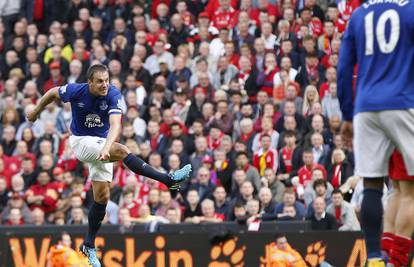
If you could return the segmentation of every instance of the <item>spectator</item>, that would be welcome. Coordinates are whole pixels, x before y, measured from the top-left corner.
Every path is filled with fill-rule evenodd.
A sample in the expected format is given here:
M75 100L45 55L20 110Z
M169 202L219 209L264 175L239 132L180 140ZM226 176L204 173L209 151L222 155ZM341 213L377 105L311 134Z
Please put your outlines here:
M45 225L45 214L43 210L39 208L34 208L31 212L31 224L35 226Z
M151 148L152 151L160 153L164 153L167 147L167 143L168 141L164 134L160 133L160 128L159 123L158 123L154 121L150 121L148 122L147 133L148 131L147 139L150 144Z
M56 61L54 61L49 65L50 71L50 78L44 82L43 88L44 92L46 92L50 89L54 87L64 85L65 81L66 83L64 76L61 75L61 63Z
M119 223L123 229L131 229L134 224L127 208L121 208L119 211Z
M337 116L342 120L342 113L339 106L339 101L337 97L337 87L336 83L330 83L329 86L329 90L325 97L323 98L322 103L323 112L324 116L328 117Z
M148 196L148 201L147 203L150 208L151 214L154 215L156 211L160 206L161 205L160 200L160 191L158 190L159 189L153 188L149 191Z
M64 264L64 266L73 266L86 267L88 264L85 258L81 258L76 251L71 248L72 244L71 238L69 234L65 232L63 232L60 237L60 239L57 244L51 247L47 255L47 267L51 267L60 265Z
M313 173L314 178L312 179L315 179L312 183L308 184L307 188L305 190L304 197L304 201L307 208L307 216L310 216L314 211L313 206L313 202L315 198L320 197L324 198L327 205L330 205L332 201L331 198L331 194L333 190L332 186L323 178L323 175L320 170L316 169L315 169Z
M170 191L161 191L160 196L160 205L157 209L155 213L156 216L165 217L166 213L169 208L174 208L178 209L179 208L179 204L174 200L172 198Z
M195 152L192 154L191 159L191 166L192 164L194 174L193 175L197 173L199 168L201 167L205 158L205 157L209 157L210 153L208 149L207 143L207 139L203 136L197 136L195 140Z
M23 225L24 223L21 212L21 210L17 208L11 208L8 217L9 219L4 223L5 225L16 226Z
M200 167L197 173L197 180L189 187L196 190L197 190L200 198L200 202L207 198L211 198L214 190L214 185L211 181L210 171L206 168L204 167Z
M217 89L228 90L228 87L231 80L237 75L238 71L237 67L230 63L228 57L223 55L220 55L217 65L217 71L213 73L213 79L212 83L213 87ZM213 43L212 41L211 46Z
M274 78L279 69L277 66L276 58L274 54L270 53L266 53L264 59L264 68L262 72L259 72L257 79L257 85L260 89L258 90L266 92L268 96L272 96L273 94L274 83Z
M307 184L311 181L312 181L312 170L316 168L321 169L325 174L326 172L325 168L321 165L316 163L315 164L313 151L309 150L305 150L303 153L303 160L304 164L298 171L298 176L299 180L298 182L300 186L306 187Z
M148 70L149 70L151 75L152 75L160 71L160 66L161 62L165 62L167 65L169 70L173 70L173 60L174 62L173 55L169 52L165 51L165 42L159 39L155 42L153 49L154 53L145 60L144 67Z
M265 176L264 175L265 170L269 168L272 169L276 174L276 172L278 168L278 156L279 156L276 150L270 147L271 143L271 138L268 134L263 134L260 138L260 142L261 146L260 150L254 154L253 161L253 166L257 168L261 176Z
M135 218L131 218L132 221L139 223L146 223L157 220L157 216L151 215L149 206L145 204L144 204L139 207L139 217Z
M323 137L320 133L316 132L312 134L311 139L311 147L315 164L319 164L326 167L329 162L329 158L330 150L329 145L325 144L324 143Z
M223 186L217 186L214 190L213 194L213 198L215 205L215 211L219 214L223 215L223 216L226 220L228 215L229 215L230 209L230 205L227 199L226 198L227 195L225 190Z
M327 208L327 212L334 216L335 216L337 223L339 227L338 230L341 231L360 231L361 228L358 220L354 210L351 204L344 200L342 193L340 190L337 189L332 192L332 202Z
M8 201L8 196L7 183L5 179L4 178L0 178L0 214L6 206Z
M276 236L275 243L272 243L272 247L267 252L271 259L271 264L275 266L284 266L303 267L307 265L300 254L294 249L290 245L287 240L286 236L282 234Z
M178 210L173 208L172 208L168 209L165 219L166 218L170 224L176 224L180 223L180 215Z
M285 145L279 152L279 160L278 179L284 181L288 179L292 174L296 173L300 167L302 159L302 155L303 151L296 143L297 138L296 137L296 133L290 130L287 130L282 133ZM289 117L291 118L287 118L286 122L287 122L294 117Z
M4 127L2 137L1 146L3 147L4 153L8 156L12 156L13 153L16 147L17 143L15 136L16 130L15 132L15 127L11 125L7 125L9 126Z
M37 183L29 188L25 195L27 202L32 210L39 209L45 213L53 212L56 208L56 203L58 198L58 194L54 188L54 186L51 182L51 176L49 172L45 170L39 172L37 179Z
M224 216L215 212L214 203L211 199L206 199L201 202L202 217L201 215L200 220L200 222L209 223L216 223L221 222L224 220Z
M261 210L262 218L267 215L275 215L276 213L276 206L277 202L272 198L272 193L269 188L263 187L262 187L259 192L259 198L261 206Z
M294 218L298 220L302 220L305 216L305 208L303 204L296 200L296 196L294 191L290 188L286 188L286 190L284 191L282 203L281 203L276 206L276 211L277 215L282 214L284 214L284 207L286 206L290 206L295 207L296 213L296 217Z
M314 200L313 204L314 212L310 217L306 218L311 221L311 229L314 230L337 230L338 228L335 217L329 213L326 212L326 205L325 201L322 197L318 197Z
M336 148L332 153L331 160L332 164L328 170L328 177L329 181L333 186L336 189L345 184L348 178L352 176L353 176L353 169L351 164L349 163L343 150L339 148Z
M286 56L282 58L281 57L281 62L280 64L281 68L287 75L285 79L285 83L294 82L298 72L297 71L296 69L292 68L292 62L290 58L291 57ZM274 76L274 79L273 83L275 89L276 88L281 85L282 85L282 76L281 78L282 73L280 72L279 72Z
M70 216L67 222L69 224L82 225L87 224L87 218L82 208L76 207L78 208L72 208L70 211Z
M133 190L128 188L122 194L122 198L119 204L121 208L127 208L129 211L130 216L133 218L138 218L139 216L139 208L141 203L138 202L136 197L134 196L134 192Z
M24 198L20 193L14 192L16 193L11 193L8 201L6 205L2 211L0 215L0 220L4 223L9 222L14 224L18 223L19 224L29 224L31 219L31 214L30 210L24 200ZM12 213L13 208L19 210L19 213L13 212ZM11 215L15 216L13 217L15 218L10 218Z
M278 175L277 177L273 169L271 169L267 168L264 173L264 177L261 178L262 189L265 188L269 188L271 192L272 198L276 203L278 203L282 202L283 196L283 194L285 190L285 186L281 181Z
M186 222L192 222L194 217L199 217L201 216L201 212L200 199L198 191L195 189L190 189L187 193L185 206L183 214L183 221Z
M261 148L260 144L260 140L261 136L265 134L270 136L271 137L271 141L270 148L275 149L277 148L277 145L279 141L279 133L275 130L273 128L273 122L272 118L268 117L266 117L262 119L262 132L256 134L253 140L252 149L253 151L257 151Z

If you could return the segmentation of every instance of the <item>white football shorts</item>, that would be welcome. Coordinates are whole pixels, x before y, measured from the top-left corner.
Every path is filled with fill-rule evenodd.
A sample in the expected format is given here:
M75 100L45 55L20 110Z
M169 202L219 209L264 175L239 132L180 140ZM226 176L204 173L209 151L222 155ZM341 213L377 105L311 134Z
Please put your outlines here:
M389 175L389 164L390 156L396 147L402 154L407 171L409 175L414 175L414 109L408 110L388 110L372 112L362 112L357 114L354 118L354 141L356 174L365 178L369 178L384 177Z
M89 169L89 177L92 181L111 182L113 177L113 162L105 162L98 160L101 151L105 145L106 139L104 138L92 136L77 136L71 135L69 138L69 142L70 146L76 157L80 161L88 163Z

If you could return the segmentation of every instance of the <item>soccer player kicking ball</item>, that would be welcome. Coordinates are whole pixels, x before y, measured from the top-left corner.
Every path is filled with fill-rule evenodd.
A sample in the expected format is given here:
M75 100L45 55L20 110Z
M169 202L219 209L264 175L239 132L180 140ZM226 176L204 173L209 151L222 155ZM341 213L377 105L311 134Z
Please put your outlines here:
M381 256L381 248L380 244L383 209L381 200L384 181L389 172L389 159L395 147L400 151L409 175L414 175L414 36L414 1L410 0L384 1L369 0L364 3L353 13L342 41L338 71L338 95L345 121L342 127L342 133L349 143L352 136L352 118L353 124L356 173L364 178L364 196L361 207L361 219L366 245L368 260L366 266L371 267L381 267L386 265ZM398 242L406 246L410 244L410 234L414 227L413 219L414 215L414 183L410 181L399 182L398 195L391 198L385 217L389 213L395 213L398 206L397 220L395 225L396 229L403 224L405 229L403 238L398 238ZM356 90L355 103L353 101L353 72L356 64L358 64L358 74ZM404 209L405 215L400 214L400 209Z
M134 172L161 182L173 190L179 190L180 184L190 177L191 165L186 165L181 169L169 174L159 172L131 153L127 147L115 141L121 129L121 92L109 83L109 72L105 65L98 64L90 67L87 72L88 83L78 84L69 84L51 89L42 97L34 110L26 115L29 121L34 122L47 105L58 98L64 102L70 102L72 111L71 134L69 143L75 155L80 161L88 163L89 169L89 176L92 182L94 202L90 209L88 216L89 229L84 242L80 249L82 253L86 256L93 267L100 267L101 265L96 255L95 238L105 214L106 207L110 194L110 184L113 174L113 162L122 160L127 167Z

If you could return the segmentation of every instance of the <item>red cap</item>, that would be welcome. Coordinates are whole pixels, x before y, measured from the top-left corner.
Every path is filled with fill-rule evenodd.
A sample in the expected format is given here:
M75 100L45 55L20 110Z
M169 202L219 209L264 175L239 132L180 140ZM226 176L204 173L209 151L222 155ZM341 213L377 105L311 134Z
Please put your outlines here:
M198 16L198 18L209 18L209 16L208 12L201 12Z
M49 65L50 70L51 69L60 69L61 65L60 67L60 62L54 61Z

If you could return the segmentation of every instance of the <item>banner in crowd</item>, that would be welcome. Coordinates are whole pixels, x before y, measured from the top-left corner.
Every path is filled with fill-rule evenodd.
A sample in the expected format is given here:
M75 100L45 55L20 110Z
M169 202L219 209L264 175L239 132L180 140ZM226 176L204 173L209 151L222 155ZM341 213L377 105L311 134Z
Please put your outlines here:
M104 267L119 267L123 266L132 267L234 267L242 266L249 267L271 267L271 248L274 244L274 234L256 232L223 237L206 233L170 234L103 234L97 238L97 244L101 249L99 253ZM362 266L361 262L365 262L366 254L364 244L360 233L328 232L308 232L304 233L289 233L287 237L289 244L300 253L309 266L316 267L322 262L326 262L334 266ZM0 266L33 267L46 267L47 254L51 246L56 243L58 236L51 236L46 234L20 234L11 236L0 235L0 246L2 259ZM73 246L78 247L83 239L78 235L73 235Z

